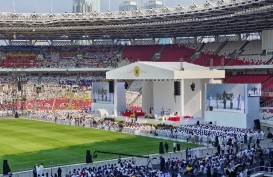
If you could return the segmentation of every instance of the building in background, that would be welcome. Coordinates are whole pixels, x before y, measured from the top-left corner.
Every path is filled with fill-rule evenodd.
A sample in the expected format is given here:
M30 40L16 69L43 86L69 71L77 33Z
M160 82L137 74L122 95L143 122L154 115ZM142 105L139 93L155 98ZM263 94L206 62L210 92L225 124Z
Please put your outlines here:
M144 4L143 8L146 9L150 9L163 8L164 6L163 1L161 0L150 0L145 3Z
M92 4L86 0L73 0L73 13L88 13L92 12Z
M123 2L119 4L119 11L132 11L137 10L137 2L133 0L127 0L123 1Z
M91 4L92 8L92 12L101 12L101 0L86 0Z

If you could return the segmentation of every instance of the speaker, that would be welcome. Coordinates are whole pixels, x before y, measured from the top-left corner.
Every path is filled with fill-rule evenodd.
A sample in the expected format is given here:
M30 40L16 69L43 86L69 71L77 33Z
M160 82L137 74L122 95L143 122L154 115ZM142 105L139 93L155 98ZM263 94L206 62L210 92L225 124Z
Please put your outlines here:
M92 160L92 156L89 149L88 151L87 149L86 154L86 163L92 163L93 161Z
M124 86L127 91L128 88L128 84L129 83L125 82Z
M9 165L8 164L8 160L3 160L3 175L9 175L7 174L11 171Z
M254 122L254 129L259 130L261 130L260 120L259 119L255 119Z
M22 89L21 81L18 81L17 83L18 91L21 91Z
M114 93L114 81L109 81L109 93Z
M177 95L181 95L180 89L181 91L181 86L179 81L175 81L174 84L174 95L177 96Z
M192 84L190 86L192 91L195 91L195 83L193 81Z

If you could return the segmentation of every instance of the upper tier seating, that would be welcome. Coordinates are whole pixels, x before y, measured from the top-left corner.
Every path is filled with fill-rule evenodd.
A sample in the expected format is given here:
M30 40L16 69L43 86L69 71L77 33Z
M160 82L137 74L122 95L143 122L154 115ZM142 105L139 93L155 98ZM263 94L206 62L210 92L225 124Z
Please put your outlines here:
M202 47L203 43L188 43L183 45L186 46L184 47L190 48L196 51L197 51Z
M242 65L261 65L265 64L270 60L271 56L266 56L254 55L250 55L248 56L240 56L237 58L232 59L228 64L229 66Z
M262 47L262 41L260 40L254 40L256 41L251 41L245 46L243 50L245 50L242 53L242 55L262 55L263 52Z
M6 53L8 54L4 54L4 56L0 62L0 67L5 68L22 68L37 67L36 55L32 53Z
M235 51L240 49L246 42L247 41L229 41L231 42L227 42L223 48L222 48L218 54L218 55L227 56L230 54L231 54Z
M205 53L203 54L199 57L192 61L193 64L204 66L208 66L210 62L210 58L212 58L212 55L208 54L209 53Z
M270 64L271 58L263 55L262 44L261 40L247 42L245 41L227 42L226 44L213 42L204 44L200 43L195 44L191 43L184 44L156 45L138 45L130 46L126 45L96 46L0 46L1 57L0 58L0 67L5 68L34 68L32 67L39 68L80 68L89 67L102 68L123 66L129 63L139 61L157 61L165 62L169 61L178 62L178 61L191 62L195 64L206 66L221 66L225 64L230 66L237 65L255 65ZM243 53L235 53L234 51L242 49ZM197 51L201 53L200 58L195 58L198 54ZM223 44L223 48L217 53L220 48ZM229 59L229 58L237 56L235 59ZM230 56L233 52L235 56Z
M161 53L160 58L158 61L178 62L182 60L186 62L188 62L190 61L190 57L195 53L195 50L181 45L165 45Z
M127 58L128 59L132 62L141 61L151 61L153 55L160 51L160 50L162 46L160 45L142 45L140 46L124 46L122 54L123 56L123 58Z
M200 51L203 52L212 54L216 52L216 51L220 46L221 45L223 44L221 43L211 42L213 43L209 43L205 44L204 48Z
M262 83L264 82L272 76L269 74L239 74L237 75L236 75L232 77L227 80L227 83L237 83L235 84L240 83Z

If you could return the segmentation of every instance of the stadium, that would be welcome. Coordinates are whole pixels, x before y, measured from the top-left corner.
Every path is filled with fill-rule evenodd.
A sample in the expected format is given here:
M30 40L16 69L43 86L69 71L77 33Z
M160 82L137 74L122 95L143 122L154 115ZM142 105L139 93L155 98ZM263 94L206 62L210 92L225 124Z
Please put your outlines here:
M61 13L32 13L0 12L0 145L0 175L21 177L38 176L70 177L151 176L241 176L272 176L273 160L272 146L273 106L273 0L218 0L185 6L154 8L115 12Z

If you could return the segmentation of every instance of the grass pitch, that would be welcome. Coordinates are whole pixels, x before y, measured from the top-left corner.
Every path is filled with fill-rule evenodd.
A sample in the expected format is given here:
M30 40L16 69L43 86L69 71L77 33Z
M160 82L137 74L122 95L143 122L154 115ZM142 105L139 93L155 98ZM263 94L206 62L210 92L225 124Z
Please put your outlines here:
M95 129L69 126L21 119L0 119L0 164L2 164L3 159L7 159L12 171L18 171L32 169L35 164L43 163L45 167L49 167L50 162L54 162L54 166L77 163L84 163L86 150L91 150L92 154L96 150L115 152L144 155L158 153L159 148L158 147L161 141L169 143L169 148L171 151L173 141L169 141L158 139L121 133ZM117 155L98 154L98 158L92 160L94 161L110 159L114 159L118 157ZM196 147L196 145L191 144L181 143L181 149L184 149L188 147ZM2 171L2 165L0 165L0 174Z

